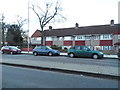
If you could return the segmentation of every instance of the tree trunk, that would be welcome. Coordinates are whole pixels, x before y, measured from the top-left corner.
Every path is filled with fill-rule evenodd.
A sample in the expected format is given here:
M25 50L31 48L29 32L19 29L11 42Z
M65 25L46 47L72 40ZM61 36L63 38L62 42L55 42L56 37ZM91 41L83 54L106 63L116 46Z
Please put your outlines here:
M42 33L41 38L41 44L43 47L44 43L44 33L43 26L41 26Z

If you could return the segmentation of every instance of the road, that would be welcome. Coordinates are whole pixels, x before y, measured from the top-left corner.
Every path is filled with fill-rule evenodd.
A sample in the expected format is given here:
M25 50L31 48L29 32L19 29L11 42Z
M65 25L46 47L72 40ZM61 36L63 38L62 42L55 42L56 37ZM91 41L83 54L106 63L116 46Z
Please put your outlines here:
M68 74L57 72L45 71L32 69L26 68L17 67L9 66L2 65L2 88L118 88L118 80L109 79L105 79L94 77L84 76L82 75Z
M84 58L71 58L64 56L51 56L53 57L47 56L40 56L26 55L25 54L15 55L3 54L2 57L3 62L5 60L3 59L8 59L23 60L31 60L44 61L55 62L68 63L83 64L93 65L108 66L115 67L119 67L118 62L120 61L117 59L98 59Z

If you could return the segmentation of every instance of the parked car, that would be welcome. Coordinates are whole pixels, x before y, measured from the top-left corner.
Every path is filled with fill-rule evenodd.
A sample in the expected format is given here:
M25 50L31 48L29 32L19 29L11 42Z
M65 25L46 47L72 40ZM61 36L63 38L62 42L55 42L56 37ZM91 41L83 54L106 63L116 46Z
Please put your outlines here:
M120 60L120 47L118 50L118 57Z
M6 53L11 54L16 54L21 53L21 49L17 48L19 47L11 46L3 46L1 49L2 54Z
M103 53L99 51L92 50L86 46L74 46L68 49L68 56L71 57L87 57L95 59L102 58L103 58Z
M48 56L56 55L60 55L60 51L56 50L53 49L47 46L36 46L33 50L33 54L34 56L41 55L50 55Z

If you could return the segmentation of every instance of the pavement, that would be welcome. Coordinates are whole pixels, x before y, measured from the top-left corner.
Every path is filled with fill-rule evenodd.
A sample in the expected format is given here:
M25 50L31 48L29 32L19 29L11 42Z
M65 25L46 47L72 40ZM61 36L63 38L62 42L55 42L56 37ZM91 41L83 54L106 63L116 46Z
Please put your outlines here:
M46 61L36 61L32 60L34 61L28 60L23 61L25 60L18 60L10 59L8 60L6 59L3 61L4 60L0 61L0 63L5 64L16 65L23 66L40 68L45 69L55 70L62 71L75 72L80 73L84 73L88 74L97 75L103 76L118 77L116 78L120 77L118 71L119 67L106 66L96 65L89 65L83 64L71 63L55 62L50 61L52 62ZM111 57L113 58L112 56L114 56L114 59L115 57L117 61L118 60L116 56L112 55L110 56L110 55L106 55L107 58L109 56L109 58ZM32 52L23 52L21 53L28 54L32 54ZM67 55L67 53L62 53L59 55Z

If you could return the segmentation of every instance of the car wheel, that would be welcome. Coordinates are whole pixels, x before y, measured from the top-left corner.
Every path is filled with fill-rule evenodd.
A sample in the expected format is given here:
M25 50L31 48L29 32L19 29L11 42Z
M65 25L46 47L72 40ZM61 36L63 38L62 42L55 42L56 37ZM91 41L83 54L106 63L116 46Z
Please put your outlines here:
M10 52L11 55L13 55L13 52Z
M100 57L96 54L93 54L92 57L94 59L98 59Z
M49 52L48 55L51 56L54 54L51 52Z
M75 57L74 53L70 53L69 56L70 57L72 58Z
M36 56L39 54L37 52L33 52L33 55Z

